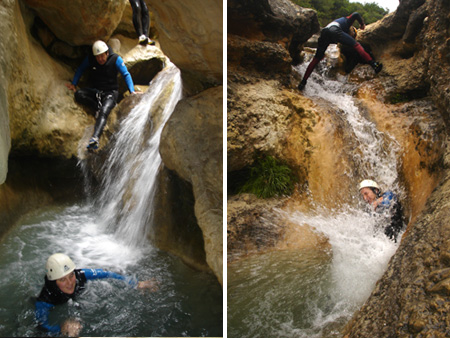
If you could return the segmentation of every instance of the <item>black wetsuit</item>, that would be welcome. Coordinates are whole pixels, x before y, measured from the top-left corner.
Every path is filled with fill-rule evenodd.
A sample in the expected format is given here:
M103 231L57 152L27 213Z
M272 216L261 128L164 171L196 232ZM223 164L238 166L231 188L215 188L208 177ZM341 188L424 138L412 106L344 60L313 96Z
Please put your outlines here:
M86 57L83 62L77 70L73 79L72 84L76 86L84 71L89 70L89 80L91 87L77 90L75 94L75 100L79 103L85 105L98 112L96 115L96 122L93 137L98 139L101 135L106 124L107 119L111 111L115 107L118 97L118 73L120 72L124 78L130 93L134 92L134 85L131 77L121 57L113 52L109 47L109 54L105 65L100 65L93 54Z
M146 4L144 0L129 0L132 7L133 13L132 19L134 27L138 36L144 35L148 38L150 23L150 18L148 9Z
M402 206L396 195L392 191L388 191L381 195L383 198L383 200L378 206L376 210L378 214L384 212L387 210L390 218L389 221L389 225L387 225L384 231L387 237L396 242L398 234L403 227L403 223L404 223Z
M40 328L44 330L55 334L60 333L61 329L60 325L51 325L49 322L49 311L56 305L63 304L76 297L85 289L85 285L87 281L92 280L110 278L126 281L130 286L135 287L137 286L137 280L112 272L99 269L75 269L76 284L74 293L69 295L60 290L55 281L51 281L45 276L45 284L38 297L35 304L35 315Z
M357 20L361 25L365 25L359 13L356 12L347 17L342 17L335 20L322 29L318 42L318 45L315 56L309 65L303 77L302 83L305 84L316 65L324 58L326 50L330 44L335 44L340 43L354 48L359 55L367 62L373 61L372 58L354 38L349 35L349 31L355 20Z

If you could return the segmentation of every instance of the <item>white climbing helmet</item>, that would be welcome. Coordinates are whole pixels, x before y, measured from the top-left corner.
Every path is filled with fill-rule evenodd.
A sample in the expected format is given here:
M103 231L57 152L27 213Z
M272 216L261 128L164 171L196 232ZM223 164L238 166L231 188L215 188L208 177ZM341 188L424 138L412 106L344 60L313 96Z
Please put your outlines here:
M61 253L57 253L50 256L47 261L46 266L46 273L48 280L53 281L61 278L65 276L74 271L75 267L74 262L66 255Z
M109 48L108 47L106 43L100 40L99 40L95 42L92 47L93 55L96 56L101 54L107 52Z
M367 179L361 182L359 186L359 191L364 188L375 188L379 190L380 190L380 188L378 184L375 181Z

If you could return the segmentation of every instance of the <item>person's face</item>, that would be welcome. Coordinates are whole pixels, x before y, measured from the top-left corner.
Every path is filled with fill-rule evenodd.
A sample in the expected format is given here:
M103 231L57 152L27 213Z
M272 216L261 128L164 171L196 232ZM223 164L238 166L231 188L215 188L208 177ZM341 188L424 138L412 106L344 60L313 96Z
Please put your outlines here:
M375 201L377 197L374 192L370 188L366 187L360 190L360 193L363 198L367 203L371 204Z
M75 272L71 272L71 273L61 278L56 280L56 284L62 292L63 292L70 295L74 293L76 284Z
M106 63L108 55L108 51L106 52L95 56L95 57L97 61L100 65L104 65Z

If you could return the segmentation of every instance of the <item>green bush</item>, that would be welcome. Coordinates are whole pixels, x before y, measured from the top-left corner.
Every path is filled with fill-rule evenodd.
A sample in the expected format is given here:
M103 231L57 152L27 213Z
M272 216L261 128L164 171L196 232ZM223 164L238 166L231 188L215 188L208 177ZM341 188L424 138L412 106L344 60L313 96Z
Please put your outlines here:
M381 7L375 3L367 3L363 4L358 2L351 2L348 0L290 0L294 3L302 7L316 9L320 25L324 27L330 22L340 17L349 15L354 12L358 12L363 17L365 24L369 24L379 20L387 14L388 14L388 10ZM356 22L355 26L359 27L358 23Z
M249 178L244 184L240 190L240 192L252 193L256 195L260 198L270 198L276 196L280 196L291 195L294 189L296 181L296 178L291 169L283 162L271 156L267 156L263 157L259 157L251 168Z

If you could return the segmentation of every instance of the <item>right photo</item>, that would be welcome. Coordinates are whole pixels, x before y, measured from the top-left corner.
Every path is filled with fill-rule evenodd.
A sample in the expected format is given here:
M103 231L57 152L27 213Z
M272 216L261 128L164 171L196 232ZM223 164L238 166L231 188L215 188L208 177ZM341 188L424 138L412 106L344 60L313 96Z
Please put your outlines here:
M450 119L450 3L443 0L376 0L371 2L342 0L227 0L227 338L282 337L309 338L450 337L450 218L448 203L450 196L450 158L448 134Z

